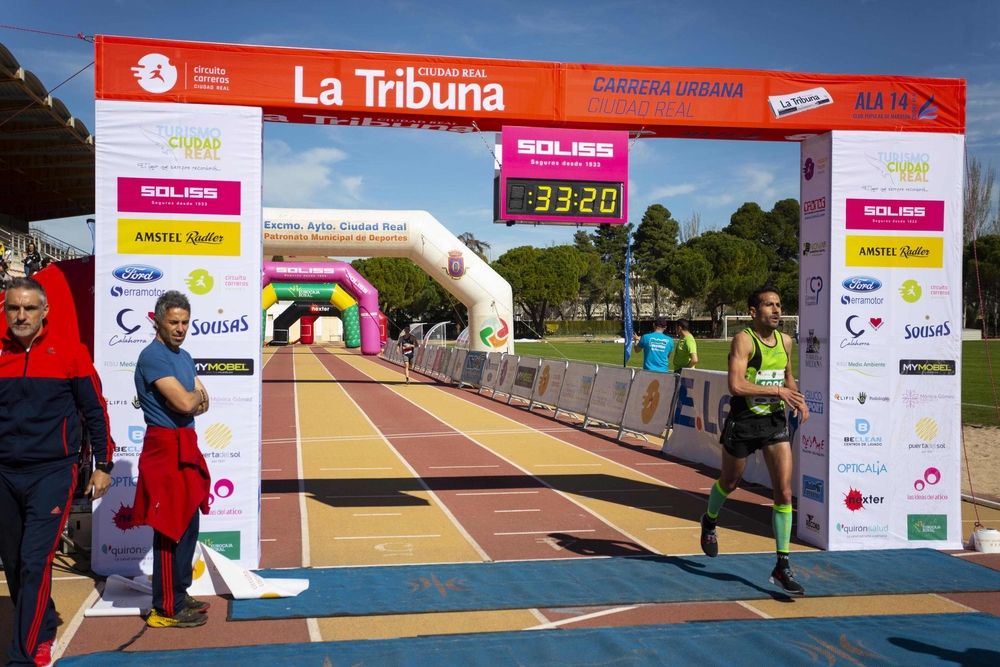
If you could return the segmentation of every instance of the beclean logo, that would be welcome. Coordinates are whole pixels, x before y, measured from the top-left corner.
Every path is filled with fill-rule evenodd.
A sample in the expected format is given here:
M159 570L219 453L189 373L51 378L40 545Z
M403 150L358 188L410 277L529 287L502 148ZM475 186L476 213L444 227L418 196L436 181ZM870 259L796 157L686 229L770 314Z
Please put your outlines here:
M910 541L922 541L926 540L941 541L947 540L947 515L941 514L907 514L907 539Z

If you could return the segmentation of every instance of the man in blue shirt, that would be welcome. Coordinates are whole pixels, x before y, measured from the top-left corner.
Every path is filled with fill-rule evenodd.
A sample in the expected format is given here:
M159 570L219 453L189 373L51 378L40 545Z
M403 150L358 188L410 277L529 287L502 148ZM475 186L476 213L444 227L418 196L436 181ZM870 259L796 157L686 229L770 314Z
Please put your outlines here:
M643 353L643 370L662 372L669 372L669 356L674 348L673 339L664 333L668 322L663 318L657 318L654 322L654 332L641 337L633 335L634 351Z

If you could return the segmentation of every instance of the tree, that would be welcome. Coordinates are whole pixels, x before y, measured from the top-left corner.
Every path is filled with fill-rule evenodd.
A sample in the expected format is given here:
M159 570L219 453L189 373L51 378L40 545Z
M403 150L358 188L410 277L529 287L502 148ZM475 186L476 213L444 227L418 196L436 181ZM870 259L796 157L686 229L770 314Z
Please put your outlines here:
M699 212L693 212L691 216L683 221L681 225L678 240L682 243L686 242L700 235L701 231L701 217Z
M465 232L457 236L457 237L463 244L481 258L485 262L489 262L487 256L491 248L489 243L475 238L471 232Z
M378 290L381 310L389 317L410 305L423 290L427 279L427 274L410 260L405 258L378 257L353 261L351 265L360 273Z
M714 331L718 332L718 324L726 307L742 303L750 292L764 283L768 275L767 258L757 243L722 232L709 231L688 242L676 252L670 274L670 285L679 299L703 300L710 312Z
M611 319L611 303L617 301L619 308L619 312L624 313L624 293L623 289L625 272L626 244L634 226L629 223L625 225L601 224L592 234L594 246L600 257L602 262L611 267L611 281L607 283L602 298L605 308L605 319Z
M654 204L648 207L634 235L633 254L635 270L642 281L651 287L653 296L654 317L659 317L659 296L661 284L656 275L669 265L677 248L677 239L680 225L671 216L670 211L660 204Z
M969 161L969 166L964 185L964 199L966 203L963 218L963 227L964 243L969 243L973 238L987 234L1000 234L1000 214L994 215L992 196L992 192L997 170L990 162L984 171L981 160L973 156Z
M587 267L578 250L572 246L563 245L540 249L530 246L523 246L512 249L500 256L491 266L510 283L515 301L528 316L535 332L540 335L544 334L546 316L549 308L573 298L579 290L581 277L586 271Z
M798 307L798 264L800 213L798 200L786 199L775 203L771 211L764 212L757 203L747 202L733 214L729 225L722 232L757 243L766 256L768 272L764 281L783 289L781 294L784 312L795 313Z
M964 327L969 328L982 328L985 319L987 335L996 337L1000 321L1000 235L983 235L976 240L975 248L971 242L965 246L963 279L965 296L965 308Z

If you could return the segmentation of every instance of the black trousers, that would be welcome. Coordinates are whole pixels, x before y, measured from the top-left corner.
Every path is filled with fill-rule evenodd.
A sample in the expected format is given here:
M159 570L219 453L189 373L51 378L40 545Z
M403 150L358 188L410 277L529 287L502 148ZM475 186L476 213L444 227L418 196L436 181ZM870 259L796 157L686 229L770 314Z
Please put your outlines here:
M59 463L20 469L0 468L0 552L11 598L15 606L13 637L7 652L10 665L35 666L34 654L38 645L55 638L57 627L56 611L51 596L51 568L68 517L77 480L77 465L73 463Z
M175 542L165 535L154 529L153 548L153 607L163 616L173 616L183 609L185 596L192 582L192 563L198 539L200 521L199 510L196 509L190 523L179 541Z

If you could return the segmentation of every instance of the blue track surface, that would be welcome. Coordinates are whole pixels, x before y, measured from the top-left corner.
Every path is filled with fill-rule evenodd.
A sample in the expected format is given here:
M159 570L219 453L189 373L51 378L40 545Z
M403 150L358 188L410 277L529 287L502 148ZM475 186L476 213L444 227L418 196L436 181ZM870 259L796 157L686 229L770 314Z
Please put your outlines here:
M265 577L309 578L311 587L296 598L231 601L229 620L308 617L383 615L431 612L537 608L669 602L760 599L774 597L779 591L767 581L775 561L771 554L739 554L717 557L643 557L383 567L274 570L260 572ZM987 591L1000 591L1000 572L928 549L851 552L813 552L792 554L792 565L808 596L824 596Z
M581 630L532 631L367 641L296 644L158 652L104 653L60 660L59 667L282 667L499 667L612 666L616 667L746 665L842 665L846 667L927 666L997 667L1000 659L996 646L1000 631L1000 618L982 614L938 614L907 616L873 616L845 618L707 622Z

